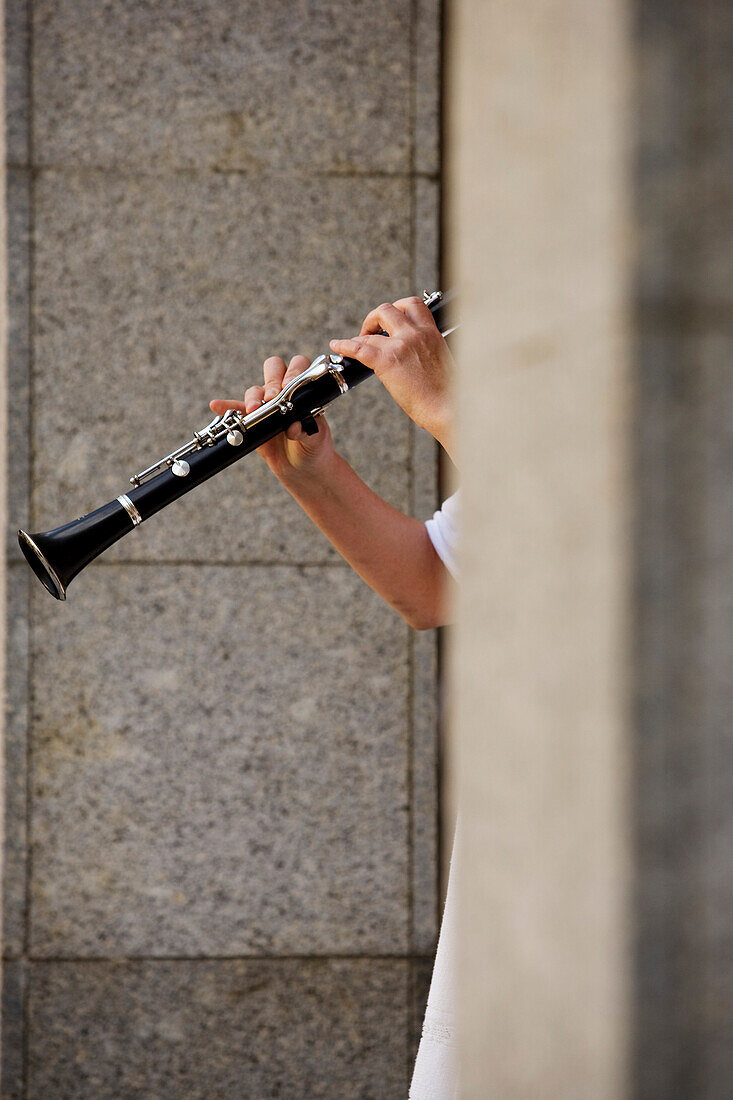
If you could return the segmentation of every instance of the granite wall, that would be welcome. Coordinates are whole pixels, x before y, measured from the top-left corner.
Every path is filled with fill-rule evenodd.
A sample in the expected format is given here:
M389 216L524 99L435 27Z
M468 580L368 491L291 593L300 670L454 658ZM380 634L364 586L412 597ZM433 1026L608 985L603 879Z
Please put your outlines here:
M8 530L10 664L4 905L3 1097L404 1097L434 948L438 907L436 633L415 634L348 569L254 455L130 535L74 581L67 604L55 603L31 577ZM352 331L376 302L436 284L438 257L438 1L384 0L369 4L272 0L99 3L94 0L8 0L7 8L12 528L46 529L124 492L128 477L206 423L210 396L238 396L259 374L266 354L325 351L328 337ZM368 482L398 507L425 518L436 505L437 471L433 441L411 425L375 383L363 386L329 414L338 447Z

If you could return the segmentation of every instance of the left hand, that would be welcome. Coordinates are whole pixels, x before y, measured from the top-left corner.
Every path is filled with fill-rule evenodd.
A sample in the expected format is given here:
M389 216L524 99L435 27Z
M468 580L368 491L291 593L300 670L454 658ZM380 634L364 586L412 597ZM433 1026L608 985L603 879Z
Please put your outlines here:
M296 422L257 449L275 475L284 483L296 476L316 476L327 471L335 456L331 433L324 416L319 415L316 420L318 432L311 436L304 432L300 422ZM284 387L310 365L310 360L302 355L295 355L286 369L285 361L274 355L265 361L263 371L263 384L249 387L244 396L244 401L220 399L210 401L210 408L215 413L221 415L229 409L249 414L279 394Z

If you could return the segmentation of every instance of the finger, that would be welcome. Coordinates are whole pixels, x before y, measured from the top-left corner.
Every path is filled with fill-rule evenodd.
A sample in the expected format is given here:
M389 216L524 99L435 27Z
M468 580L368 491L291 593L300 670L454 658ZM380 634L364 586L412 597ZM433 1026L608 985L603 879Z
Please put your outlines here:
M223 415L226 411L231 409L240 412L247 412L245 402L239 400L213 399L209 404L210 409L217 415Z
M303 372L310 364L310 360L305 355L299 354L292 357L283 379L283 386Z
M260 407L263 403L265 399L264 395L265 391L263 386L256 385L248 388L245 392L244 401L246 408L246 412L249 413Z
M314 436L310 436L304 431L300 422L295 422L287 428L285 433L288 439L305 443L309 440L314 438ZM314 418L320 432L322 428L326 423L325 417L320 413Z
M435 324L433 316L422 298L417 296L412 296L398 300L394 304L395 308L400 310L412 321L417 325L421 326L427 324Z
M264 387L265 401L268 401L277 395L282 388L284 374L286 369L284 360L276 356L272 356L265 361L263 369L264 377Z
M383 303L368 314L362 325L360 335L373 334L384 332L390 336L397 334L410 326L410 322L406 317L404 312L389 303Z
M385 338L373 335L362 335L358 337L346 339L335 339L330 341L330 348L338 354L356 359L364 365L378 373L380 367L386 364Z

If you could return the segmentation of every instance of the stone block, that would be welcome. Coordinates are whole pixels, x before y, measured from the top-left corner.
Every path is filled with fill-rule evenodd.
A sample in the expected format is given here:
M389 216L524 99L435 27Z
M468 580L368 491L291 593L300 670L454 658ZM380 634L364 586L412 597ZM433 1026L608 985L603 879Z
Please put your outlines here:
M371 4L345 5L329 0L298 6L286 0L252 0L233 6L210 0L194 5L171 2L160 5L103 6L93 0L45 0L34 4L34 95L36 155L39 163L56 165L127 166L158 170L177 168L251 171L270 168L316 172L408 171L410 155L410 72L411 4L406 0L380 0Z
M32 970L29 1100L68 1096L78 1100L117 1100L121 1097L147 1096L162 1100L213 1100L217 1098L312 1100L351 1097L378 1100L401 1100L406 1094L406 962L398 960L249 960L35 963Z
M433 968L434 956L414 958L410 960L410 1009L408 1049L408 1060L410 1076L413 1068L420 1041L424 1016Z
M14 562L7 569L6 640L6 696L4 758L4 808L5 818L2 884L3 920L3 956L18 957L23 951L25 932L27 833L26 804L26 760L28 713L28 588L30 575L24 563Z
M438 803L437 734L437 637L434 631L412 634L412 773L413 807L412 823L413 915L412 948L417 951L433 950L436 936L438 847L437 842ZM419 177L415 182L416 221L415 290L438 288L439 253L439 197L437 183ZM438 505L438 446L427 432L413 425L412 451L411 514L423 521L431 516Z
M48 529L124 493L129 477L186 440L209 420L208 400L213 396L241 397L245 386L261 381L263 359L269 354L322 353L331 337L357 332L364 314L376 303L410 289L410 185L408 180L331 178L314 181L262 177L178 175L167 179L47 172L37 181L34 446L36 478L33 503L35 529ZM294 561L334 560L337 556L255 455L247 458L128 537L109 556L127 560ZM402 510L408 510L409 421L374 379L340 400L329 415L338 448L376 490Z
M342 567L91 566L66 605L55 602L36 584L33 591L32 953L37 956L404 953L407 945L407 879L408 627L350 571Z
M415 632L412 637L412 829L412 950L424 953L434 949L437 938L438 880L439 853L438 834L439 802L438 763L437 631Z
M5 25L5 88L6 160L9 164L26 166L29 162L29 73L28 69L29 33L28 0L6 0L4 7Z
M440 289L447 292L448 286L440 286L440 185L435 181L418 177L414 180L415 226L415 264L414 291L419 294L424 290Z
M0 1090L4 1100L26 1100L24 1081L24 1067L25 1003L27 975L25 962L19 959L4 960L2 970L2 1062L0 1072Z
M434 175L440 171L440 78L441 56L441 0L418 0L416 7L415 54L415 159L414 168L416 172Z
M26 527L28 521L30 460L30 384L29 371L30 353L29 320L30 268L29 262L30 188L29 172L10 168L7 174L8 262L8 486L6 545L8 557L21 560L16 534L17 527Z

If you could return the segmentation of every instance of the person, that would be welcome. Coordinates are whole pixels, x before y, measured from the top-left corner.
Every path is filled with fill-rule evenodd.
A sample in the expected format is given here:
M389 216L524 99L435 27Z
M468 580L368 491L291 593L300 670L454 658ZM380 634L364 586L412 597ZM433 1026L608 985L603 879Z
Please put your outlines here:
M458 493L451 496L427 522L403 514L370 489L336 450L329 427L323 415L317 417L318 433L307 435L298 422L259 448L259 452L276 477L361 578L418 631L445 624L449 615L451 577L455 577ZM452 407L453 360L447 345L422 298L412 297L381 305L367 315L357 337L331 340L332 351L355 358L374 371L391 396L415 423L429 432L455 462ZM455 866L451 872L423 1029L410 1091L410 1100L452 1100L457 1095L453 947ZM216 399L209 404L216 415L232 408L249 414L274 396L310 364L306 356L296 354L287 366L282 358L274 356L265 360L263 384L248 387L243 401Z

